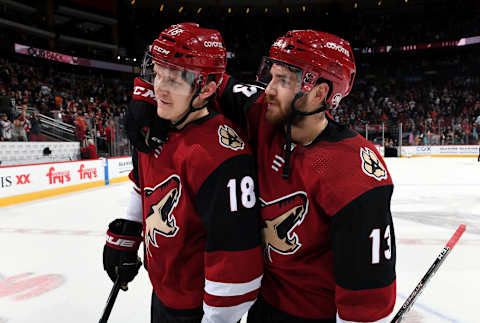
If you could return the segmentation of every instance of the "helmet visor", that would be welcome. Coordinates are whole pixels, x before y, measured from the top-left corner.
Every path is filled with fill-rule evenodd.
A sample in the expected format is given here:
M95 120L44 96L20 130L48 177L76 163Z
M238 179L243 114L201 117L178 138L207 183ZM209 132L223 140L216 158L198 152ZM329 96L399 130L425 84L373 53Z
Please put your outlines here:
M142 66L142 77L145 77L145 80L152 83L155 91L155 95L157 96L157 92L168 92L173 94L188 95L192 93L196 85L196 81L199 77L200 73L196 71L188 70L181 66L180 66L166 62L158 62L151 60L151 56L149 54L151 63L147 63Z
M155 77L153 69L154 65L153 64L152 56L149 49L148 48L144 55L141 66L140 78L144 81L153 84L154 78Z
M279 87L292 90L298 93L301 89L302 83L302 78L303 72L300 68L278 60L267 57L263 57L262 62L258 71L256 81L266 87L268 86L273 87Z

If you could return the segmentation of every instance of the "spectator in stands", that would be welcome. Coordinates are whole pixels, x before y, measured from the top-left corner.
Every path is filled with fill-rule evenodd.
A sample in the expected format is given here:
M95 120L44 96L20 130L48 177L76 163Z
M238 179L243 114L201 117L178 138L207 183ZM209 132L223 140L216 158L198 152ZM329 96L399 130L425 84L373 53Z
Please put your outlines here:
M79 120L78 119L74 121L75 129L75 134L76 140L82 142L86 137L85 131L83 126Z
M18 119L14 120L12 131L12 141L28 141L25 129L24 127Z
M32 141L40 141L41 139L41 125L38 113L39 112L35 111L33 112L33 116L30 121L31 125L29 140Z
M78 116L77 116L76 120L78 123L82 128L85 133L86 133L87 129L87 124L83 115L83 112L81 112L77 111Z
M4 113L0 115L0 141L10 141L12 138L12 128L13 128L12 124L10 120L8 120L7 115L8 114Z
M103 151L103 152L107 151L105 137L105 130L103 121L102 117L98 114L97 113L95 121L96 125L96 130L97 146L99 151Z
M85 120L87 128L87 131L88 135L93 137L95 135L93 131L94 131L94 127L95 119L93 111L91 111L85 114Z
M9 97L5 95L2 93L0 96L0 113L8 113L8 112L10 109L10 102ZM5 92L3 88L2 91L3 92Z
M98 156L96 148L92 139L87 139L89 140L84 140L82 141L81 154L81 158L84 159L98 159Z
M112 155L115 141L115 124L113 120L108 121L108 125L105 131L106 135L106 140L108 153L110 156Z
M28 139L31 128L31 125L29 116L27 114L27 108L28 107L24 106L20 115L17 119L24 128L26 136Z

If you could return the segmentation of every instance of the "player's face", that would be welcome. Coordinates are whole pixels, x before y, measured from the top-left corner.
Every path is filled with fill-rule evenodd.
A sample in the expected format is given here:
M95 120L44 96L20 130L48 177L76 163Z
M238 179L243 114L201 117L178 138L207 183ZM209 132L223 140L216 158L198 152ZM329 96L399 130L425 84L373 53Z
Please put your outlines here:
M273 64L270 69L271 79L265 90L267 106L266 119L273 124L282 124L286 123L291 110L291 103L299 89L299 82L297 74L281 64Z
M179 120L186 112L189 107L190 101L193 95L191 86L183 79L181 71L172 69L156 64L155 63L154 70L155 74L154 81L154 89L157 106L157 112L158 116L164 119L169 120L174 123Z

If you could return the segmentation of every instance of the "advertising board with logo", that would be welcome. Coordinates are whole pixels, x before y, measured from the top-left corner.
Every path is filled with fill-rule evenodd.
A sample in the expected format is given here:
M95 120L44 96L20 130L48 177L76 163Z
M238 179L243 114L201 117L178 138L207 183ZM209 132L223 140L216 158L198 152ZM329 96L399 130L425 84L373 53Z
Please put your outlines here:
M423 156L440 157L477 157L479 153L479 145L451 145L446 146L402 146L401 153L402 157L419 157Z
M121 157L117 158L108 158L108 177L110 182L114 183L122 180L126 180L130 172L133 168L131 157Z
M65 162L18 166L0 167L0 205L2 205L2 198L55 189L67 188L72 186L100 182L100 186L104 184L104 168L102 160L93 160L89 161L85 161Z

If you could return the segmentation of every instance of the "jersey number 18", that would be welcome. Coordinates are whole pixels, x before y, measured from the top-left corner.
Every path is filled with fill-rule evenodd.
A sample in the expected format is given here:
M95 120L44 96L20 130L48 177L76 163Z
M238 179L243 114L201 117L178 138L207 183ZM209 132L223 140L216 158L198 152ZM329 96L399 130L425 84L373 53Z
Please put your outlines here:
M254 189L254 182L251 176L246 176L241 179L240 183L241 197L241 204L246 208L251 208L256 204L256 199ZM237 179L233 178L228 181L227 187L229 191L230 208L231 212L235 212L238 210L237 195Z

